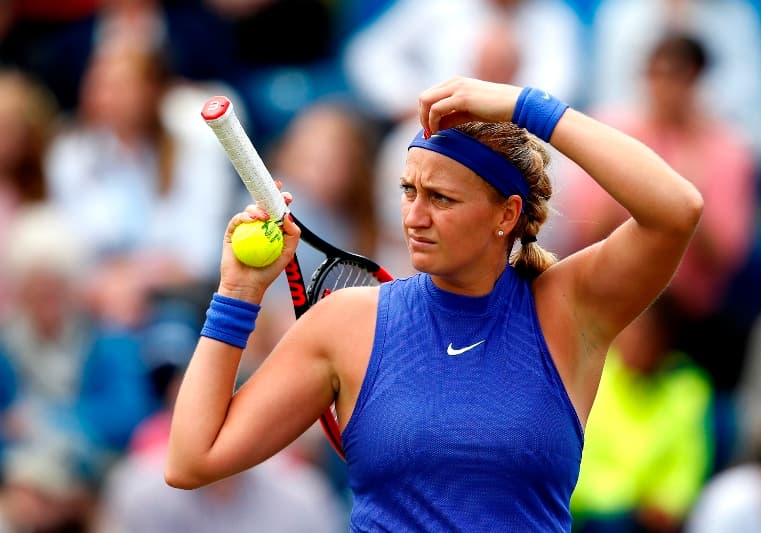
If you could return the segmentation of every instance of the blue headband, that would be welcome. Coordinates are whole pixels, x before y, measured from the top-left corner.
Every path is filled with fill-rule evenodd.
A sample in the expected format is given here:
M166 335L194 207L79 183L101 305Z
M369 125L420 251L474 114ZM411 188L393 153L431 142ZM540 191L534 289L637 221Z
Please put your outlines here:
M437 152L457 161L470 169L497 189L505 198L517 193L526 203L529 195L529 188L525 178L519 170L502 155L484 144L454 128L450 128L436 133L428 139L424 138L422 129L413 139L408 148L418 147Z

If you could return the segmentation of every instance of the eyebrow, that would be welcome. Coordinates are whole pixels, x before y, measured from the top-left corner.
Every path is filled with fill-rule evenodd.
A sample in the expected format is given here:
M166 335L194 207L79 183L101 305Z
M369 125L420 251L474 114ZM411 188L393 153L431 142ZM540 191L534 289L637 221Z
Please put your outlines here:
M419 187L423 190L449 197L456 200L461 197L464 191L457 190L447 186L448 185L437 183L429 184L421 183ZM399 182L400 185L416 186L414 181L406 176L401 176Z

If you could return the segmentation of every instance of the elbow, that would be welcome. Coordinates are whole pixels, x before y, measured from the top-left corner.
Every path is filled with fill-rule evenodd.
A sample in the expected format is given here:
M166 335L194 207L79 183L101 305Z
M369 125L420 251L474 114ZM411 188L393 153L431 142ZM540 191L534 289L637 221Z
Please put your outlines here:
M210 481L193 469L186 466L179 465L172 461L171 458L166 462L164 470L164 477L166 484L174 488L186 490L191 490L199 488L209 483Z
M702 215L704 206L704 199L700 192L691 184L689 184L688 192L687 190L685 196L682 206L683 205L684 216L682 218L686 227L684 228L691 236L698 224Z
M673 195L669 198L666 211L661 212L660 228L674 238L681 240L690 240L700 220L703 212L704 202L703 196L695 186L685 179L681 179L682 186L674 191Z
M198 488L205 484L198 479L185 473L168 468L166 468L164 472L164 478L167 485L177 489L190 490Z

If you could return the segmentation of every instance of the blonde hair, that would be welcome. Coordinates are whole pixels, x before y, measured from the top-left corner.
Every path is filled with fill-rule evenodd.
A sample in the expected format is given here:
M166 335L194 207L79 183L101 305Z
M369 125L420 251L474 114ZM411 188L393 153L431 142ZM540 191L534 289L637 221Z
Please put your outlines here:
M510 253L509 262L522 277L533 279L554 264L557 260L554 254L542 248L535 240L542 224L546 221L549 213L549 200L552 194L552 186L547 171L550 160L550 154L542 143L537 138L510 122L491 123L469 122L455 128L505 156L524 175L529 188L529 194L523 205L523 211L508 240L514 245L516 240L523 242L520 247ZM496 195L502 202L505 198L494 189Z
M47 196L46 180L44 170L44 158L50 141L56 132L59 108L56 99L44 84L27 72L12 67L0 68L0 97L2 101L3 117L12 109L14 118L24 129L24 142L17 152L17 157L13 168L5 168L9 179L24 203L43 201Z

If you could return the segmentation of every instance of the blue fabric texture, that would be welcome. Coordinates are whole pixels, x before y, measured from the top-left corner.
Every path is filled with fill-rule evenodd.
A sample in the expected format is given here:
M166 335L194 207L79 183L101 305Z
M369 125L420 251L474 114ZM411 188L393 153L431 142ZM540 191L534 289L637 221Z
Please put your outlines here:
M515 106L512 121L520 127L524 128L547 143L550 139L558 122L569 106L565 103L542 90L526 86L521 92Z
M437 132L426 140L421 129L407 148L418 147L437 152L459 162L474 172L497 189L505 197L515 194L521 196L525 203L529 195L529 187L524 176L506 157L470 136L463 133L456 129L452 128Z
M425 273L381 285L373 351L355 408L342 437L354 497L350 531L522 531L571 531L570 498L578 478L583 442L583 431L541 333L529 283L507 267L490 294L480 297L461 296L439 290Z
M255 304L228 297L215 293L212 298L210 305L206 313L206 319L201 331L201 335L235 346L242 349L246 346L249 336L254 329L260 306Z

